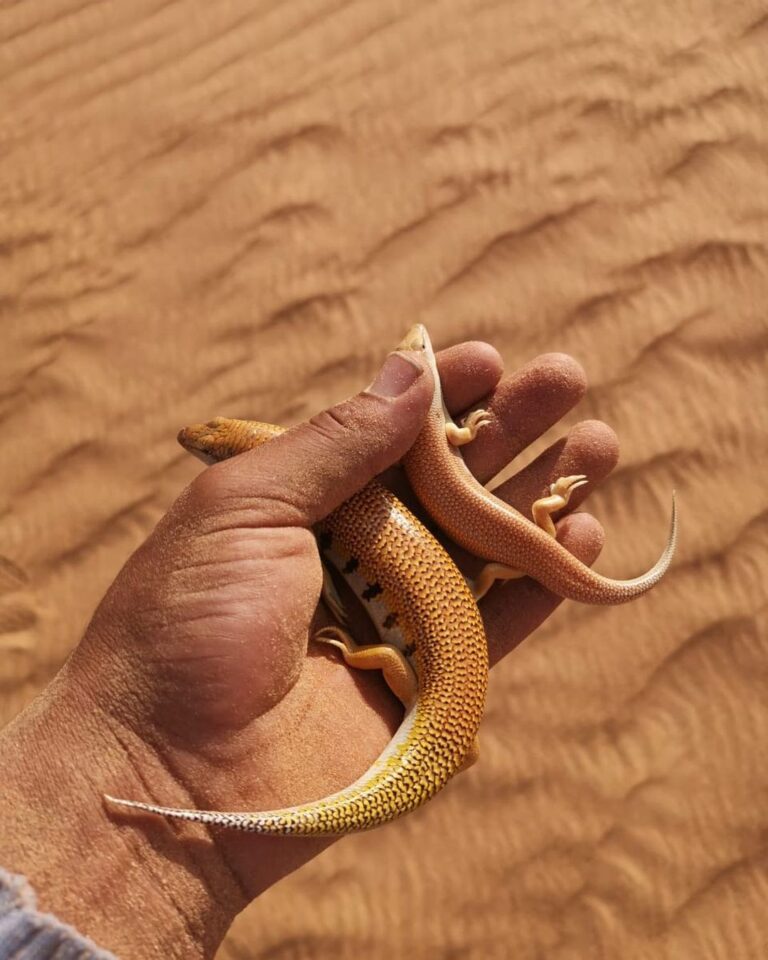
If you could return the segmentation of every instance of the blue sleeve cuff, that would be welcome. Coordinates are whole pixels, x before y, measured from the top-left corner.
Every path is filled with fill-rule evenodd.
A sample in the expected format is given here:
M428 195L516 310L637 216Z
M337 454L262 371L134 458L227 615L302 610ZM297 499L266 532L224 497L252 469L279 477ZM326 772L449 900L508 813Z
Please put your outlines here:
M0 868L0 960L85 960L117 960L115 955L98 947L72 927L61 922L52 915L38 912L35 894L25 878L8 872Z

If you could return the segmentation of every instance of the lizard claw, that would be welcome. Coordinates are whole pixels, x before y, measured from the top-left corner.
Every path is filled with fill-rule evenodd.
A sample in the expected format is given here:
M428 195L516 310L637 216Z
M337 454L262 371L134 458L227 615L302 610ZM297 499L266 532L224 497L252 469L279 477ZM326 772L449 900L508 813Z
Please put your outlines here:
M446 423L446 437L453 446L461 446L473 440L481 428L493 420L493 415L485 409L477 409L469 413L461 422L461 427L456 426L453 422Z
M563 505L567 504L571 494L574 490L588 483L587 475L573 475L571 476L558 478L554 483L550 484L549 489L551 495L561 497L564 501Z

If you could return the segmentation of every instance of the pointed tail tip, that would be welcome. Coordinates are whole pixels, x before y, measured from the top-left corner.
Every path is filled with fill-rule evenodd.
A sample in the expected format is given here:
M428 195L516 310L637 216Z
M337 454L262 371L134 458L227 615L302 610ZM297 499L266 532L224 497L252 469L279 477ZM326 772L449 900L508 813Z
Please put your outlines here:
M671 527L670 540L675 541L677 536L678 518L677 502L676 489L672 488Z
M670 567L676 549L678 532L678 515L676 494L676 490L672 489L672 497L669 533L665 547L661 555L652 569L648 572L655 581L659 580Z
M118 798L105 793L102 798L109 804L111 804L125 808L141 808L141 804L137 802Z
M617 581L625 592L618 600L609 602L623 602L641 595L660 581L670 567L675 553L677 543L678 517L676 498L676 491L672 490L672 505L668 538L663 550L654 565L644 573L630 580Z

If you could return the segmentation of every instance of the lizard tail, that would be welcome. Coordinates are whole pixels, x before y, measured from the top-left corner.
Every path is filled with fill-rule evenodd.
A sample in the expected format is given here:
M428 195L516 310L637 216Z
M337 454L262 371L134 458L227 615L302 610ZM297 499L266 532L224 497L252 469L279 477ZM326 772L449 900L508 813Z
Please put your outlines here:
M546 588L568 599L595 604L617 604L629 601L648 591L665 575L672 561L676 547L678 528L678 517L675 492L673 491L669 534L664 550L652 567L639 576L624 580L611 579L582 564L557 565L543 565L530 574ZM558 552L563 549L556 541L550 540L552 552Z
M475 733L469 728L452 744L428 735L437 719L431 710L416 705L406 714L398 731L377 760L355 783L321 800L275 810L259 812L235 812L183 809L105 796L111 804L173 819L201 823L260 834L292 836L327 836L366 830L415 809L437 792L458 769L472 746Z

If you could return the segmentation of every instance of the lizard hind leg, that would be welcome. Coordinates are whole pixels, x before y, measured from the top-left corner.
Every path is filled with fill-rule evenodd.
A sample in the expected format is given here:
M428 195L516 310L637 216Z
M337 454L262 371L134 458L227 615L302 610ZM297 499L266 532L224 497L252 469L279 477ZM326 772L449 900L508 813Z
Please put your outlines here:
M525 573L502 563L490 562L485 565L469 585L475 600L479 601L484 596L497 580L505 580L518 579L524 577Z
M552 537L556 537L556 531L551 515L566 506L573 491L588 482L586 475L573 475L559 478L549 486L550 494L535 501L532 506L532 514L535 523ZM491 562L484 566L470 587L476 600L482 599L496 580L520 579L527 574L505 564Z
M338 627L329 626L323 628L312 636L313 640L333 646L341 651L347 664L355 669L374 670L381 670L388 687L402 703L407 710L415 701L418 691L416 675L404 655L395 647L388 644L359 645L348 632Z
M462 446L472 441L476 436L479 430L494 418L488 410L478 409L471 412L463 419L461 428L448 419L445 426L446 436L450 444L454 446Z
M550 494L535 501L532 506L532 513L535 524L554 537L556 536L556 530L551 517L553 513L567 505L574 490L588 482L586 475L573 475L565 477L560 477L549 486Z

